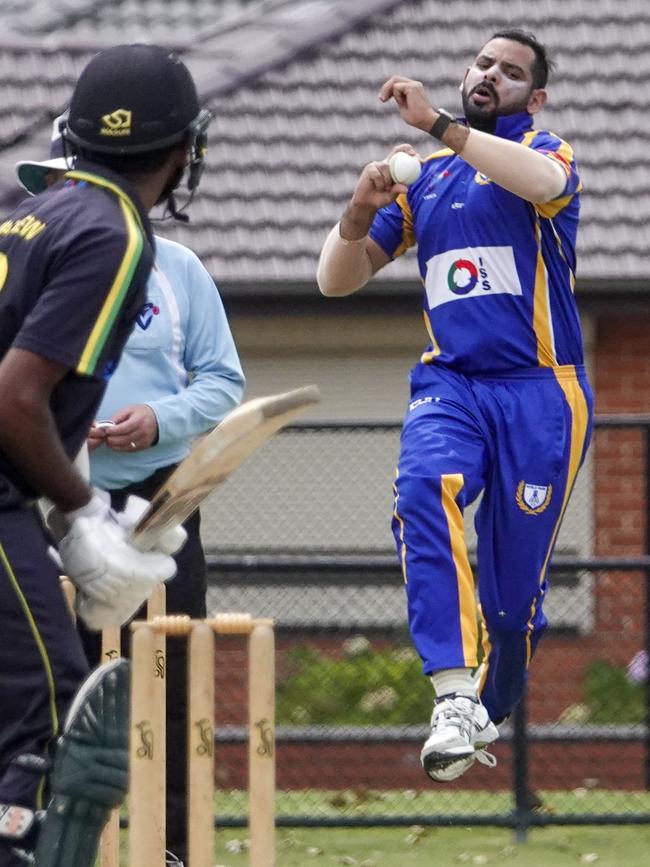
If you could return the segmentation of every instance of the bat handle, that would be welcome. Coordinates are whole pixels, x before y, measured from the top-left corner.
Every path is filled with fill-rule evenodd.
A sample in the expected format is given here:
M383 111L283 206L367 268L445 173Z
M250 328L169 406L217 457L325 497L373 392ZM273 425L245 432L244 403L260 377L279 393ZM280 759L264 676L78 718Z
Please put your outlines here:
M139 551L144 552L151 551L157 539L151 534L138 530L137 524L129 533L128 538L128 542Z

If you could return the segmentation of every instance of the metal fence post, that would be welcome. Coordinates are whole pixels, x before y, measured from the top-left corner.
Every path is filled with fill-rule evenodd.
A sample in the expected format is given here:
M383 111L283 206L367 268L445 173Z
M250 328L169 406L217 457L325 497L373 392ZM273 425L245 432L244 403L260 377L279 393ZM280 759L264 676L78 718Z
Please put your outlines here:
M650 791L650 670L650 628L650 569L646 568L644 572L645 580L645 650L648 657L645 686L645 758L644 765L645 771L644 775L645 783L645 788Z
M527 724L527 711L526 694L525 691L512 716L513 726L512 748L513 770L513 791L515 804L514 815L514 829L516 842L520 843L526 841L529 828L531 824L531 816L528 777L529 754Z
M646 728L645 739L645 788L650 791L650 568L645 568L645 649L647 656L645 691L646 706L645 713L645 724ZM646 425L645 430L645 495L646 522L645 537L645 553L650 555L650 425Z

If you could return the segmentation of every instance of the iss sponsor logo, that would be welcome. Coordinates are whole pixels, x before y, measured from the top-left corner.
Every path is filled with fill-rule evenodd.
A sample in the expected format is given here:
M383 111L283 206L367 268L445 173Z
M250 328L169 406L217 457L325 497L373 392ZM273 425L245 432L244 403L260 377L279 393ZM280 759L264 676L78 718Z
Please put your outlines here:
M483 288L488 291L492 288L487 277L487 272L484 267L477 268L473 261L466 259L459 259L452 263L447 276L447 281L450 291L458 295L465 295L472 291L476 286L479 280L479 276L483 278L484 282ZM482 266L482 261L479 257L479 266Z
M498 294L523 295L516 267L512 247L485 247L453 250L434 256L428 261L425 286L430 309L449 302L470 298L487 297Z
M545 486L527 483L523 480L517 485L516 498L516 503L520 509L529 515L538 515L545 511L551 500L553 489L551 483Z

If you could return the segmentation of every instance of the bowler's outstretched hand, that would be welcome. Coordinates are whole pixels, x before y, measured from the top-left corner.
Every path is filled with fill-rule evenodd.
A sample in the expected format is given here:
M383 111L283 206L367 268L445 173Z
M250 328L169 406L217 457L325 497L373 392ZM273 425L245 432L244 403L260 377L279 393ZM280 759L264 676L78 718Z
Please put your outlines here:
M396 101L402 118L410 125L426 132L430 130L437 115L426 93L422 82L398 75L394 75L383 84L379 92L379 101L386 102L392 98Z

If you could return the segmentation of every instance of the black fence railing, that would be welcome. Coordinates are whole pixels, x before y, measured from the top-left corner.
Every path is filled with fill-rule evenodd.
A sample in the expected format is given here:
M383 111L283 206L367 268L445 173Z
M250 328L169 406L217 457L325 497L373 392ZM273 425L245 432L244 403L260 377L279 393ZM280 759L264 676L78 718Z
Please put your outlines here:
M451 786L430 786L418 765L420 742L425 739L433 696L411 649L405 618L402 578L394 553L380 545L340 549L323 521L320 550L298 538L260 549L209 544L211 528L228 522L212 511L206 519L211 609L242 607L275 619L278 636L278 824L286 826L345 826L474 824L512 827L521 840L532 825L650 823L650 684L647 653L650 646L650 527L650 416L598 417L583 486L568 535L551 563L549 602L551 626L532 664L529 694L504 728L496 749L500 766L493 771L477 767ZM373 438L393 435L396 454L398 425L301 424L279 434L279 450L252 469L252 489L263 476L266 490L256 498L257 519L271 523L284 506L275 499L273 479L302 474L286 445L335 438L336 448L307 449L315 521L337 484L325 465L320 469L314 453L339 453L353 437L372 466ZM233 674L242 661L222 662L223 721L217 723L218 826L243 825L246 812L244 786L236 768L242 763L245 729L236 706L226 701ZM231 490L216 498L224 515L237 508L237 476ZM355 510L364 497L363 466L355 484Z

